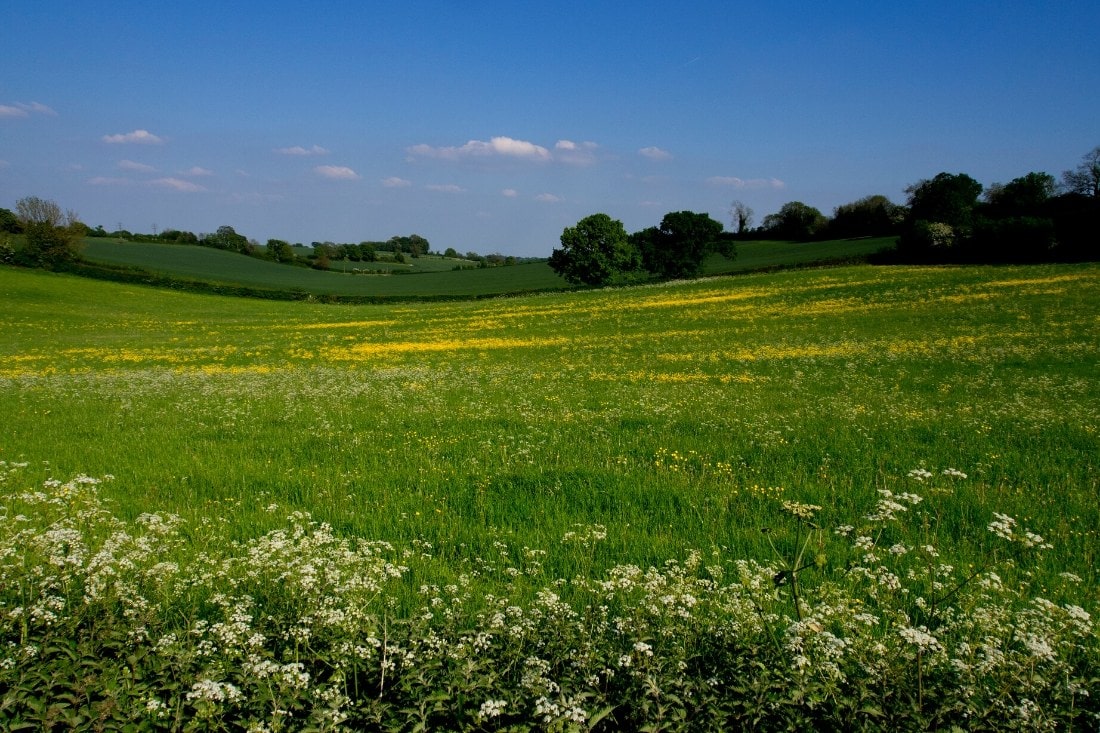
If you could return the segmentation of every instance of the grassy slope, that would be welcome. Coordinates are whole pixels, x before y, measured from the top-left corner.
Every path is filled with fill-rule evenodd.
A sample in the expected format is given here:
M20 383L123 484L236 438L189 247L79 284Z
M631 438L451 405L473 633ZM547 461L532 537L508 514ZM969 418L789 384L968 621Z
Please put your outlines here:
M455 262L439 258L420 258L407 267L419 273L415 276L349 275L351 268L374 269L396 269L402 267L393 263L334 263L334 269L348 272L324 272L287 266L203 247L146 243L126 243L90 237L86 242L85 257L94 262L131 266L176 277L276 290L298 289L320 295L371 296L467 296L501 293L563 289L569 286L544 263L526 264L503 268L451 271ZM731 273L861 257L892 245L892 238L811 243L747 242L738 245L738 257L732 261L719 256L710 257L703 267L706 274Z
M547 569L564 578L583 570L576 563L660 562L694 546L767 556L758 528L783 525L775 498L790 498L822 505L826 524L858 523L881 487L922 492L935 507L937 540L964 560L991 542L984 528L994 511L1010 513L1055 543L1042 572L1070 569L1097 585L1100 387L1098 383L1100 266L989 268L850 268L766 274L639 288L443 304L337 306L211 297L0 268L0 416L0 460L25 460L62 478L82 472L119 476L108 488L127 511L172 510L198 521L216 517L230 536L252 536L299 508L347 532L402 541L421 538L438 547L441 561L465 562L503 536L512 545L548 548ZM606 524L609 539L587 560L558 543L575 525ZM932 471L941 494L904 478L920 464ZM938 477L949 466L971 475L960 482Z
M544 264L518 265L513 267L452 271L450 265L443 271L428 271L412 276L355 275L339 272L325 272L280 264L205 247L151 243L123 243L100 239L88 239L84 254L89 261L132 266L176 277L275 290L302 290L319 295L334 294L353 296L469 296L517 291L531 291L564 287L565 283ZM394 267L394 263L353 263L359 267Z

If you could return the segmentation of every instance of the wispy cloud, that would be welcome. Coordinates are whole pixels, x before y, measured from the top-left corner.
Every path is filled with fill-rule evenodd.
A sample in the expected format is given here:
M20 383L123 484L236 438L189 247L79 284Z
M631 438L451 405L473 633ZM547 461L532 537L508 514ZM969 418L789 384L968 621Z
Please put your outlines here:
M195 177L202 177L215 175L213 171L199 166L194 166L181 172L180 175Z
M659 161L670 160L673 156L667 151L658 147L653 146L649 146L640 149L637 153L651 160Z
M509 198L514 198L518 197L518 190L510 188L506 188L501 191L502 196Z
M351 167L326 165L324 166L317 166L313 169L316 174L325 178L337 180L353 180L361 178Z
M23 118L28 117L32 114L41 114L49 116L57 116L57 113L51 108L46 105L36 102L24 103L20 102L16 102L12 105L0 105L0 118Z
M570 140L559 140L555 145L554 159L572 165L590 165L596 162L596 152L599 146L593 142L582 142L578 143Z
M455 184L430 184L425 186L426 190L437 192L454 193L460 193L466 190Z
M160 187L182 192L201 192L206 190L204 187L192 182L172 177L168 177L152 180L150 184Z
M455 161L480 158L498 157L534 161L549 161L553 157L547 148L528 141L519 140L504 136L492 137L489 141L470 140L462 146L448 147L435 147L425 144L414 145L406 150L415 157Z
M122 170L147 173L155 172L156 168L150 165L149 165L125 159L119 161L116 167Z
M101 186L111 186L128 185L132 183L131 179L112 177L96 176L87 181L88 185Z
M740 189L784 189L785 183L779 179L773 178L742 179L738 177L718 176L714 176L706 179L708 184L719 186L728 186Z
M309 148L298 146L280 148L276 148L274 152L285 155L298 156L312 156L327 155L330 151L318 145L314 145Z
M128 133L123 133L112 135L105 135L101 138L103 142L113 144L133 143L144 144L161 144L165 141L160 137L144 129L139 129Z
M563 201L564 199L556 195L548 193L543 193L535 196L534 199L537 201L547 203L558 203Z
M390 177L382 180L382 186L389 188L401 188L410 187L413 183L410 181L396 176L394 177Z

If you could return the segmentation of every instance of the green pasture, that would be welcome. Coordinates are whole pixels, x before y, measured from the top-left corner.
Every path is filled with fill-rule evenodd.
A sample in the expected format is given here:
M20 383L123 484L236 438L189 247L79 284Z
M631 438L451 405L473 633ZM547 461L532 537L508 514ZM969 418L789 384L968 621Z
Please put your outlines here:
M934 268L860 266L716 278L681 283L462 302L358 306L234 299L108 283L43 272L0 268L0 461L29 463L19 490L50 477L115 476L100 487L127 518L149 511L181 514L196 545L255 537L302 510L345 534L433 548L416 577L442 577L494 554L537 547L549 577L568 578L617 563L659 564L695 549L767 559L770 540L788 541L780 500L815 503L822 526L861 525L883 489L919 493L933 520L923 530L963 565L999 551L987 527L996 511L1010 515L1054 545L1032 568L1036 588L1054 587L1063 571L1077 574L1093 603L1097 600L1100 389L1100 265ZM431 275L371 279L304 271L210 250L165 246L163 257L219 259L229 277L314 278L308 287L395 287L430 282ZM448 287L485 288L486 279L545 270L532 265L446 274ZM598 545L577 540L598 526L608 534ZM846 558L825 539L830 564Z
M452 271L456 261L440 258L419 258L406 266L391 262L362 263L338 262L328 272L276 263L222 250L197 246L139 242L122 242L88 237L83 255L90 262L129 267L175 278L276 291L302 291L313 294L370 297L421 297L474 296L498 293L546 290L565 287L566 283L543 263L518 265L509 267ZM392 270L403 269L416 275L368 274L352 274L353 268Z
M276 291L302 291L310 294L361 297L459 297L569 289L569 285L544 263L528 263L511 266L453 271L465 261L433 256L411 259L404 265L390 261L370 263L334 261L330 272L284 265L207 247L87 238L83 254L90 262L134 268L175 278ZM704 263L704 274L713 275L859 259L894 245L894 238L887 238L804 243L774 242L739 242L737 258L731 260L715 254ZM412 273L416 276L388 274L354 274L354 269Z

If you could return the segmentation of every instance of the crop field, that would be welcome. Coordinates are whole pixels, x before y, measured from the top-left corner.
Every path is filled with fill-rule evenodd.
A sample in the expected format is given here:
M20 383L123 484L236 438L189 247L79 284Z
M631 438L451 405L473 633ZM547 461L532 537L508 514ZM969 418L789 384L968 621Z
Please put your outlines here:
M394 269L400 266L391 262L369 263L338 263L328 272L286 265L207 247L141 242L119 242L89 237L83 254L89 261L137 268L177 278L278 291L298 290L317 295L404 297L428 297L478 296L487 294L558 289L566 287L566 283L544 263L524 264L509 267L453 271L453 262L442 268L417 264L415 277L375 274L352 274L353 267L364 269ZM444 261L440 258L432 260L432 265Z
M387 261L372 263L334 261L330 272L288 266L207 247L143 242L124 242L100 238L87 238L83 255L92 262L137 268L173 277L278 291L298 290L313 294L370 297L425 298L532 292L567 289L569 285L544 263L529 263L506 267L453 271L456 264L470 263L433 256L411 259L407 266ZM704 273L710 275L748 271L864 257L894 245L895 237L803 243L773 242L744 242L738 244L738 256L733 260L717 255L711 255L704 264ZM417 275L412 278L379 274L354 274L355 270L402 270Z
M785 728L1095 728L1100 722L1100 645L1092 618L1100 602L1100 265L1010 267L852 267L746 275L648 286L460 302L354 306L222 298L0 268L0 684L0 724L89 726L114 717L154 728L234 730L367 729L559 730ZM108 680L94 691L60 682L49 697L33 692L57 677Z

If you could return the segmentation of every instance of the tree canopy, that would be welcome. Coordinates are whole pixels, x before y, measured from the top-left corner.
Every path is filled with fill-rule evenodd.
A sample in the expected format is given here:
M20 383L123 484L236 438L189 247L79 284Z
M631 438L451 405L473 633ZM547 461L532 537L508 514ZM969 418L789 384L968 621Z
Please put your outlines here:
M644 269L660 278L671 279L693 277L699 274L705 256L711 252L718 252L732 257L734 253L733 241L722 237L723 225L706 214L687 211L666 213L658 227L651 227L635 234L630 238L640 252Z
M771 236L778 239L802 241L814 238L824 227L827 221L824 215L816 208L799 201L793 201L783 205L777 213L766 216L762 223L762 228Z
M637 252L630 244L623 223L603 213L597 213L584 218L574 226L565 228L560 238L561 248L553 250L549 262L550 266L567 280L574 283L592 285L603 285L609 283L618 275L638 269L639 261Z
M31 196L19 200L16 205L16 214L25 238L23 259L31 264L49 266L77 259L80 254L82 239L87 230L73 210L64 212L56 202Z

